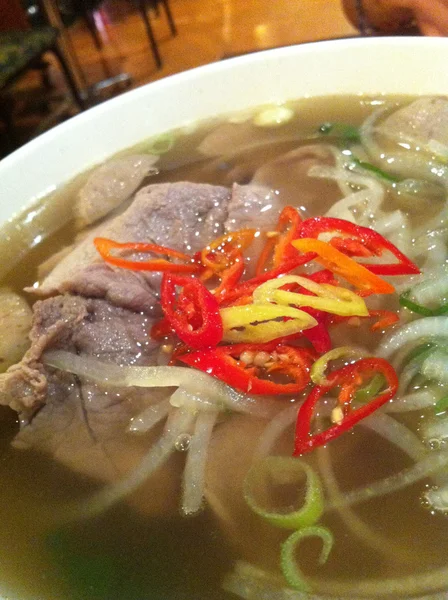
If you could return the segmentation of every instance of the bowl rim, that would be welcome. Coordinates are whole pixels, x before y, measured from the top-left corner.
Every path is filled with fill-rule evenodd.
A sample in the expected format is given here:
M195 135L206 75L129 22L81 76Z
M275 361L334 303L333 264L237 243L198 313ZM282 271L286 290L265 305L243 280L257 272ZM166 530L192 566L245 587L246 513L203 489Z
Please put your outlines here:
M200 87L195 92L198 102L210 86L210 82L219 77L235 85L239 92L244 89L244 82L237 82L239 73L273 69L291 61L308 61L325 59L340 67L349 55L358 61L360 55L369 58L375 65L376 56L386 51L392 52L393 59L411 52L417 60L420 53L434 52L435 57L444 47L448 56L448 38L410 37L366 37L356 36L314 41L264 50L217 61L169 76L128 91L82 112L35 138L0 161L0 181L5 194L12 198L14 213L6 212L0 189L0 225L25 208L67 182L76 175L150 135L157 135L181 125L185 120L169 127L161 127L159 131L153 122L149 128L155 130L149 134L140 134L132 141L117 142L117 136L111 142L110 151L102 147L98 154L98 160L89 160L82 164L74 155L79 164L71 170L66 167L63 175L61 166L54 170L56 174L52 179L49 174L45 183L32 188L25 179L18 181L13 170L27 169L35 157L54 155L58 145L62 145L60 158L63 163L69 150L63 145L66 140L77 140L77 130L89 134L98 123L104 128L105 119L126 115L126 109L138 106L141 114L144 100L164 96L168 98L171 91L177 89L192 90L195 85ZM206 118L224 114L222 108L208 114ZM332 94L352 93L335 88ZM194 109L194 102L187 97L190 108ZM39 180L39 175L32 171L31 177ZM304 96L325 95L305 92ZM218 104L218 96L215 92L214 103ZM358 79L359 69L353 73ZM129 122L135 127L135 119ZM274 103L277 96L272 92ZM156 99L155 107L160 112ZM385 70L390 69L389 65L385 65ZM382 84L377 82L379 91ZM299 92L293 97L301 97ZM277 99L282 97L279 91ZM258 105L252 102L252 108ZM292 99L283 97L284 101Z
M123 93L77 115L35 138L0 161L0 205L8 200L2 188L3 175L14 173L21 165L44 152L47 147L57 143L63 136L70 136L79 128L87 127L103 115L111 115L130 106L138 100L164 90L169 91L183 84L195 82L212 74L221 74L230 72L236 68L278 61L288 57L298 60L317 53L325 56L335 50L355 53L362 48L374 52L381 48L399 51L416 51L420 49L439 51L441 47L445 48L448 58L448 38L402 37L392 37L388 36L367 38L356 36L325 40L313 41L254 52L236 57L228 58L174 74ZM36 195L29 197L25 203L20 202L8 219L18 210L24 210L43 195L43 191L37 191ZM448 594L442 593L423 597L441 600L447 598ZM109 157L123 148L113 148L108 155ZM72 171L71 177L77 176L79 170ZM0 600L8 600L1 596Z

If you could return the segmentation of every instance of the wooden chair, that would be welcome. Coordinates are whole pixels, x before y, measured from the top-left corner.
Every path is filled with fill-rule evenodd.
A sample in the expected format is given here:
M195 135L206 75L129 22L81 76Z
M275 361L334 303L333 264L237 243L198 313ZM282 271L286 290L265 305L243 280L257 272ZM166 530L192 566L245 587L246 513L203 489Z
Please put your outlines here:
M160 14L159 5L162 5L164 11L168 22L171 33L173 36L177 35L177 31L173 16L171 12L168 0L134 0L135 3L144 23L153 56L157 66L160 69L163 63L151 23L151 11L157 16ZM95 44L98 49L102 49L102 42L97 30L93 14L96 9L100 6L102 0L72 0L74 8L82 15L93 38Z
M153 8L158 15L159 3L162 5L166 15L171 32L173 36L177 35L177 32L173 17L167 0L138 0L138 9L144 22L151 48L157 66L160 70L163 64L151 25L150 17L148 15L148 8Z
M0 36L0 118L4 121L12 146L14 141L13 112L13 104L10 98L6 96L6 92L10 92L12 84L28 70L32 68L42 69L45 64L43 57L47 52L51 52L56 58L65 76L66 82L75 102L80 109L84 109L84 104L66 62L57 45L58 31L52 27L30 28L19 0L0 0L1 27Z

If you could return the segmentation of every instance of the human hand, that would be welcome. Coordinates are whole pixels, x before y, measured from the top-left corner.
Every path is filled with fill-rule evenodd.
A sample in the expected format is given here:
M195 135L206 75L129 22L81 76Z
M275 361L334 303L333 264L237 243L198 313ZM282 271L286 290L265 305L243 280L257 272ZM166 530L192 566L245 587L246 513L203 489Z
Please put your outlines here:
M430 36L448 36L448 0L362 0L363 11L369 24L385 33L402 33L409 28L413 21L422 34ZM347 16L355 26L359 26L359 16L356 8L357 0L342 0L342 6Z
M398 9L407 9L412 11L414 18L419 29L424 35L433 36L448 36L448 0L380 0L380 3L386 7L395 7Z

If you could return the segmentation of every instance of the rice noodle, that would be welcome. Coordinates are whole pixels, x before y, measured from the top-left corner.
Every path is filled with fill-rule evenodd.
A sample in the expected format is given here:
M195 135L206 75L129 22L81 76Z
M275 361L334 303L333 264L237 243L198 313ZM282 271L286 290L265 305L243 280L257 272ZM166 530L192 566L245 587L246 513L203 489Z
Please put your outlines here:
M391 564L395 564L397 560L407 563L409 559L408 554L385 538L377 533L371 528L348 506L339 505L337 510L341 519L348 528L367 546L381 555L386 557ZM343 495L339 487L332 465L330 446L317 448L317 460L323 481L326 487L329 501L335 503L342 503Z
M418 390L402 396L398 396L384 405L383 410L388 413L402 413L426 409L434 406L436 399L433 391L429 388Z
M377 348L377 355L387 359L398 350L408 344L418 341L422 342L428 339L439 338L448 338L448 316L437 316L435 317L428 317L411 322L390 335L387 339L382 341Z
M395 419L383 413L376 412L372 414L367 418L362 420L360 424L366 427L380 435L405 453L414 461L419 461L427 454L427 450L418 437L407 427Z
M427 274L426 273L424 280L412 287L412 293L411 298L419 304L427 305L433 302L440 304L441 299L445 298L448 293L448 272L446 266L441 267L440 267Z
M417 360L412 360L405 365L400 374L399 385L397 393L398 397L405 395L408 391L409 386L416 375L420 372L421 366L421 362Z
M274 416L278 411L278 401L262 398L257 398L241 393L217 379L205 373L187 367L167 366L146 367L132 366L121 366L102 362L92 356L81 356L62 350L56 350L45 353L42 361L48 365L86 378L99 384L117 387L182 387L192 394L196 394L199 399L202 395L215 403L218 409L225 407L231 410L252 414L256 416L267 418Z
M386 237L404 253L407 255L412 257L412 246L410 234L411 230L408 219L405 216L401 210L396 210L375 220L375 230L382 235Z
M193 394L182 387L179 387L171 396L169 402L171 406L178 408L183 407L188 408L194 412L201 411L201 412L208 411L217 411L220 407L216 403L208 398L204 395Z
M132 433L146 433L167 416L170 409L170 399L168 398L158 403L150 406L136 416L132 418L128 427L128 431Z
M409 290L412 286L417 284L424 280L425 276L422 271L422 273L414 275L397 276L393 278L393 283L395 290L398 295ZM414 252L412 258L418 257L420 254L415 252L415 240L413 240L413 244ZM403 313L405 315L412 314L407 311Z
M226 576L223 585L225 590L247 600L325 600L320 594L325 594L325 599L329 596L334 600L359 600L363 598L382 597L392 598L403 597L413 597L417 594L436 592L448 584L448 567L443 567L426 573L414 574L399 578L393 578L352 581L307 579L312 588L316 593L309 594L286 587L281 577L239 560L235 565L234 571ZM423 597L421 600L446 600L446 592L442 592Z
M442 451L438 452L431 452L414 465L398 473L382 479L371 484L365 487L355 489L345 494L339 502L330 503L327 507L327 511L335 510L341 506L348 506L371 500L371 499L396 492L436 473L448 465L448 451Z
M184 473L182 512L186 515L192 515L199 511L203 502L205 482L205 469L210 439L219 414L217 410L210 412L201 412L198 416L196 421L193 435L190 442Z
M448 257L448 252L446 244L444 239L437 239L437 238L432 241L431 245L427 249L426 259L422 269L424 270L430 269L445 263Z
M387 171L392 172L403 178L422 179L436 182L448 189L448 166L435 161L429 156L413 151L398 150L392 154L386 154L374 139L374 128L377 121L385 112L387 109L383 107L372 113L365 121L360 128L360 134L362 145L372 160Z
M448 512L448 484L443 487L438 487L425 492L424 496L426 500L432 509L444 513Z
M295 423L299 406L296 402L280 412L271 420L262 433L254 453L254 460L260 460L271 454L276 443L284 432Z
M330 146L329 149L333 153L335 160L335 165L338 171L339 172L343 172L346 170L348 163L347 156L340 151L336 146ZM344 198L352 194L353 194L353 189L349 182L342 178L338 178L335 180Z
M438 416L434 415L432 419L424 421L421 427L421 434L423 439L429 444L433 442L437 442L440 444L448 442L448 416L446 415L442 417L441 415Z
M409 228L409 223L403 212L400 210L396 210L386 214L379 219L375 220L375 230L384 236L389 236L391 232L394 232L401 229Z
M422 363L420 371L423 376L430 380L434 380L440 385L444 385L448 384L448 352L440 350L435 350Z
M416 239L418 239L423 236L432 235L436 232L440 232L444 231L445 233L448 225L448 203L445 202L442 209L430 220L424 221L424 225L417 227L414 231L414 235Z
M358 224L366 224L372 219L379 208L384 198L384 189L380 182L372 177L353 172L342 168L323 165L315 165L309 169L308 176L319 178L330 179L365 188L359 191L354 192L335 203L327 212L325 216L342 218ZM361 219L355 217L354 210L363 205Z

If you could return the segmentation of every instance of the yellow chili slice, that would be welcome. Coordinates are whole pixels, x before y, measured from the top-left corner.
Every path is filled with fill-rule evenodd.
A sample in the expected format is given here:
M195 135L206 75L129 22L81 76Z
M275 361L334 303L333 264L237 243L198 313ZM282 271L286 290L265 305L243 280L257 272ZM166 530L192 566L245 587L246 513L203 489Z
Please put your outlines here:
M287 306L281 306L273 304L264 304L260 305L248 304L248 305L228 307L220 310L224 331L223 340L232 343L262 343L293 334L313 327L319 324L312 316L298 309Z
M329 244L320 240L312 238L303 238L292 241L292 244L296 249L303 253L313 252L317 254L315 260L335 274L341 277L359 289L362 296L374 294L389 294L394 293L395 288L390 284L376 275Z
M360 348L346 346L334 348L320 357L313 363L310 373L312 381L317 385L331 385L331 384L325 375L328 365L331 361L339 359L343 357L349 359L358 359L367 356L367 352Z
M305 277L292 275L282 277L270 280L257 287L253 294L254 304L265 304L271 302L282 305L305 306L326 312L342 316L368 316L369 312L362 298L350 290L338 286L317 283ZM315 296L278 289L292 282L315 294Z

